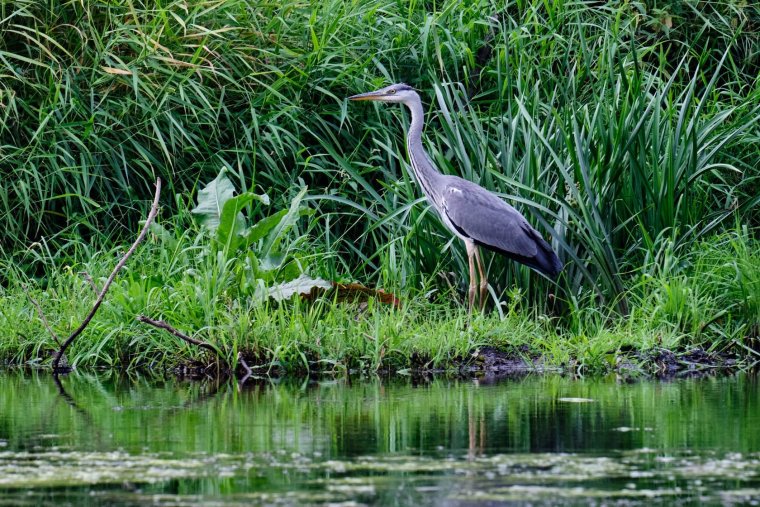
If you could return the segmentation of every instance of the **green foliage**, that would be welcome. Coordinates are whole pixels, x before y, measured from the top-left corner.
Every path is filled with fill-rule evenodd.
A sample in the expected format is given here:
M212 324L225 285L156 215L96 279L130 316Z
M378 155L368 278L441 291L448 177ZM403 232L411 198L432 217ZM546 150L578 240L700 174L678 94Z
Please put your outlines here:
M269 206L269 198L265 195L258 195L248 191L234 197L234 186L222 169L216 178L198 192L198 204L191 212L207 232L211 234L211 242L204 254L215 256L219 253L225 265L225 270L236 274L243 296L258 292L257 300L266 297L272 289L266 290L266 284L274 282L287 283L299 276L303 277L306 266L302 257L295 255L294 248L304 238L298 238L283 247L283 242L300 216L310 215L310 210L300 205L308 189L303 188L292 200L288 209L282 210L258 221L250 226L242 210L255 201Z
M196 215L198 221L212 233L217 232L216 240L227 249L234 249L230 242L236 242L238 237L243 233L246 227L245 218L241 211L246 206L256 199L263 204L269 205L269 198L265 195L259 195L249 192L233 198L235 191L233 184L225 175L225 170L222 170L214 180L198 192L198 205L190 212Z
M261 350L290 366L318 353L336 363L372 365L407 363L418 331L442 344L420 346L438 363L477 344L523 341L491 316L483 320L484 335L458 333L464 315L450 304L468 278L465 253L427 206L408 168L403 135L407 114L398 106L347 104L345 96L403 80L419 89L427 108L426 148L442 172L461 175L511 200L551 242L567 265L557 286L499 256L487 256L494 307L506 323L526 332L537 349L561 363L573 358L596 369L625 342L644 349L658 345L750 343L757 332L757 228L760 224L760 7L752 2L643 1L581 2L527 0L425 3L373 1L274 4L248 0L169 2L126 1L40 2L22 0L0 3L0 225L6 233L0 239L0 325L4 357L16 360L42 355L39 323L18 290L33 276L45 293L32 289L62 335L87 308L88 288L76 274L80 269L104 277L120 254L116 244L130 237L144 214L156 175L168 183L163 214L174 218L152 227L153 241L112 291L92 334L106 339L79 344L74 361L92 364L134 364L179 346L172 338L151 334L151 345L140 349L143 330L134 330L135 313L162 315L182 329L200 331L232 353L245 346ZM355 327L351 310L262 303L278 284L294 283L305 272L331 280L347 279L387 288L418 304L410 313L383 313L373 327ZM534 331L528 312L562 314L558 332ZM311 346L314 328L321 329L329 350ZM434 332L417 313L429 316L442 332ZM181 345L182 357L194 357L198 352ZM255 334L262 328L283 340ZM337 328L345 343L330 341ZM395 328L416 321L408 331Z
M428 151L444 172L460 174L513 199L552 240L569 265L560 286L562 299L575 306L589 294L625 310L624 289L628 275L666 242L683 252L733 214L755 224L760 136L757 123L760 10L754 3L732 2L708 5L671 1L584 3L538 1L413 3L408 5L383 1L274 4L248 1L118 2L13 2L0 5L0 174L0 226L9 233L0 241L13 248L53 235L56 249L76 235L120 237L133 229L157 175L177 194L186 194L225 167L242 189L236 205L263 228L264 207L248 204L249 195L284 196L294 187L309 186L317 213L315 239L337 255L328 257L324 269L392 288L419 288L432 272L454 271L466 278L466 258L422 202L408 170L397 109L349 106L343 97L393 81L409 81L431 102ZM546 283L498 257L489 262L496 296L519 284L536 304L545 299ZM230 251L264 233L254 227L249 240L230 235Z
M750 239L747 229L740 228L730 233L714 237L700 244L688 258L690 266L685 269L676 267L665 270L659 268L643 275L641 281L639 307L642 313L651 312L652 319L667 325L676 331L707 347L718 348L734 341L750 344L757 339L760 323L760 255L757 242Z
M244 259L226 261L219 249L212 255L211 239L204 230L177 226L165 229L175 231L170 242L165 235L155 235L143 245L111 287L107 299L86 332L70 347L69 362L82 366L116 366L128 368L175 365L204 358L204 352L165 333L135 322L135 315L144 314L170 322L179 329L213 343L233 361L242 350L264 369L279 368L289 371L406 368L423 366L447 369L479 347L491 346L530 358L539 357L545 367L570 367L579 372L606 373L627 350L645 354L661 347L682 351L697 346L716 352L731 351L745 355L756 346L760 327L760 245L742 228L697 244L674 265L671 248L649 263L637 283L625 294L632 303L630 317L615 320L611 310L583 303L566 321L537 315L524 294L515 290L498 312L469 318L465 308L417 297L404 297L400 309L370 299L365 309L352 302L337 303L329 293L315 301L293 300L276 302L241 287L238 270ZM57 334L63 337L78 325L96 296L79 272L87 271L100 286L121 253L118 249L85 256L60 271L52 271L44 290L30 284L30 293L40 304ZM27 281L20 272L14 271L11 289L0 289L0 362L22 363L46 361L53 344L20 286ZM260 282L270 290L281 282ZM305 283L297 278L292 285Z

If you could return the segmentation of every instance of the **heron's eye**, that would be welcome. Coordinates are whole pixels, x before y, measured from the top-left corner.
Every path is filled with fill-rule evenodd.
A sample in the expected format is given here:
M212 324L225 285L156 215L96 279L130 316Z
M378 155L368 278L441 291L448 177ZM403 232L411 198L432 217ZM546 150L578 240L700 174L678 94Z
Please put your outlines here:
M392 89L387 92L387 93L392 95L393 94L397 93L396 92L396 90L394 89Z

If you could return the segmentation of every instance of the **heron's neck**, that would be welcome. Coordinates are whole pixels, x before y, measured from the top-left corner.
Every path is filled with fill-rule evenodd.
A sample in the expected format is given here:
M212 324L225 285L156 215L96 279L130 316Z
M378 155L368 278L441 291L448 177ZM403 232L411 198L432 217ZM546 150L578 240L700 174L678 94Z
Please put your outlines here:
M420 101L416 100L405 104L410 108L411 116L411 122L407 138L407 144L411 165L416 177L428 199L437 200L438 196L439 180L442 175L433 165L423 147L422 140L422 132L424 124L424 114L422 105Z

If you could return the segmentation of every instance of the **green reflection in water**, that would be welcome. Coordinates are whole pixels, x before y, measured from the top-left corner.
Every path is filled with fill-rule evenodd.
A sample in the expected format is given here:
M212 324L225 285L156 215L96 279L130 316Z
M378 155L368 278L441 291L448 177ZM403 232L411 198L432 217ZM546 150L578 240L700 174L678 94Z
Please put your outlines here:
M439 379L415 385L411 380L346 382L261 383L240 388L232 382L220 385L108 375L73 374L62 379L63 393L48 374L3 373L0 384L0 504L70 502L80 504L191 504L213 500L227 504L302 504L350 501L372 504L484 505L501 502L584 504L593 499L632 504L683 502L742 503L760 495L760 404L755 377L746 377L624 384L611 380L577 381L556 376L528 377L486 385L473 381Z

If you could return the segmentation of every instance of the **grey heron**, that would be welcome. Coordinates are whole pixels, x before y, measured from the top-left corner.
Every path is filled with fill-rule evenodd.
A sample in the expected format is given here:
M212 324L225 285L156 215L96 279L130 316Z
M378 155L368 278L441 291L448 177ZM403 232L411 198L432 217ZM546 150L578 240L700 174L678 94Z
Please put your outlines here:
M441 174L423 148L421 136L424 124L424 113L420 97L412 87L399 83L378 90L349 97L351 101L375 101L405 104L411 112L411 122L407 137L407 148L412 170L427 200L437 212L444 224L465 243L469 264L469 311L472 312L478 287L476 276L476 264L479 278L479 308L483 310L488 284L487 276L480 253L480 246L504 255L552 278L556 278L563 266L552 248L518 211L495 194L472 182L455 176Z

